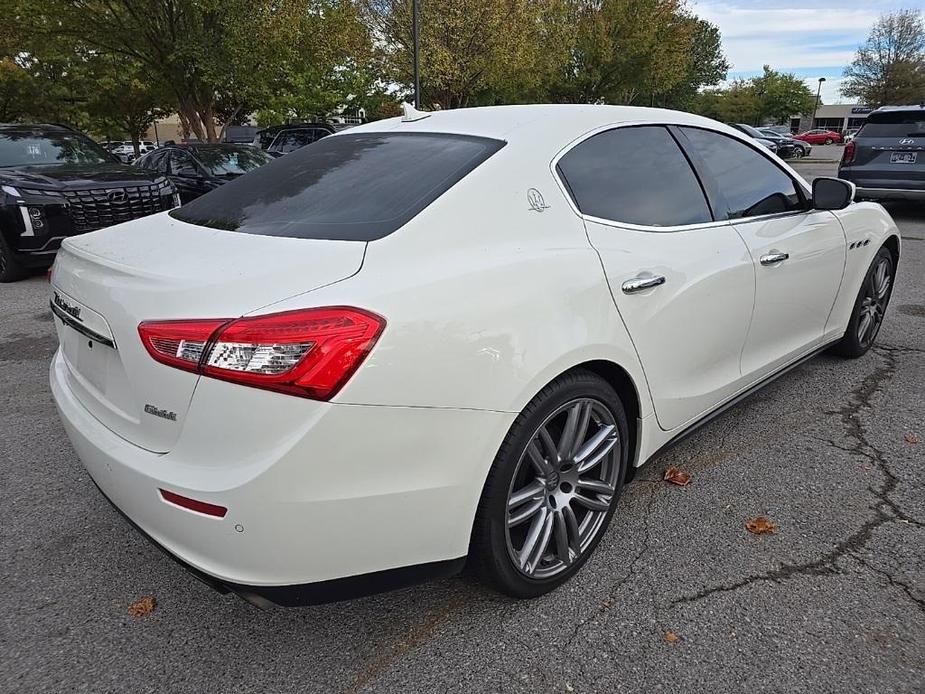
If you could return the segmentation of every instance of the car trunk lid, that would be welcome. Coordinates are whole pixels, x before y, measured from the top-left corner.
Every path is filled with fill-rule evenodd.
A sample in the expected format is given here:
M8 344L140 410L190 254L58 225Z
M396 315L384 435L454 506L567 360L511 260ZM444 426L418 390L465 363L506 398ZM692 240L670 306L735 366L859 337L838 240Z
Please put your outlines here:
M65 241L54 267L51 303L70 386L77 398L99 421L127 441L154 452L167 452L178 438L199 376L157 363L145 350L136 327L144 320L211 318L235 318L284 299L353 276L361 267L366 243L262 236L221 231L188 224L161 214Z

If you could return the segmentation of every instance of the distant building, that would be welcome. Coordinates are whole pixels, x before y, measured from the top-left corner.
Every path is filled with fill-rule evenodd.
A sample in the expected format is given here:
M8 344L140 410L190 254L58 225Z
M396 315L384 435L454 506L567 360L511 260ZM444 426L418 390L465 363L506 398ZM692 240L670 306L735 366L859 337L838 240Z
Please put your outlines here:
M842 132L854 128L858 128L866 122L867 114L874 109L854 104L822 104L817 108L814 120L811 113L806 115L791 117L790 128L793 133L803 132L808 130L822 128Z

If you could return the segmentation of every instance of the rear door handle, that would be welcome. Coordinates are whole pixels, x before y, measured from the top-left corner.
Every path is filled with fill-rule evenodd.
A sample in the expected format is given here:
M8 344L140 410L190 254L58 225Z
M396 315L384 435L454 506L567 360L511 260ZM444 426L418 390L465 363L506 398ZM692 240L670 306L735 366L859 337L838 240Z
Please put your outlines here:
M760 257L760 263L765 266L774 265L789 259L789 254L782 252L771 252Z
M622 291L627 294L631 294L662 285L667 281L664 276L657 275L655 276L636 277L626 281L621 286Z

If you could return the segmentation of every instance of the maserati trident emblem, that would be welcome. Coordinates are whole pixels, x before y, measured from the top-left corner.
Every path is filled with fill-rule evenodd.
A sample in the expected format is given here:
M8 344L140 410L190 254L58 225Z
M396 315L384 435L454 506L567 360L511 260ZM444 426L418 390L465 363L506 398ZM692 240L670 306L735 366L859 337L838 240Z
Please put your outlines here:
M118 203L126 201L127 195L124 190L115 190L109 192L107 196L110 202Z
M531 210L539 212L542 212L549 207L545 202L543 195L535 188L530 188L527 192L527 199Z

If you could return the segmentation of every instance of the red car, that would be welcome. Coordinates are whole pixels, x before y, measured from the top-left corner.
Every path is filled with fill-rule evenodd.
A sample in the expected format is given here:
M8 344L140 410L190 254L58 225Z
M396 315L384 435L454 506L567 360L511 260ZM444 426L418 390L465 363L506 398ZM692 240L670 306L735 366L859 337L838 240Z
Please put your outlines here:
M793 136L794 139L805 141L815 145L824 144L841 143L842 137L839 132L823 129L815 129Z

